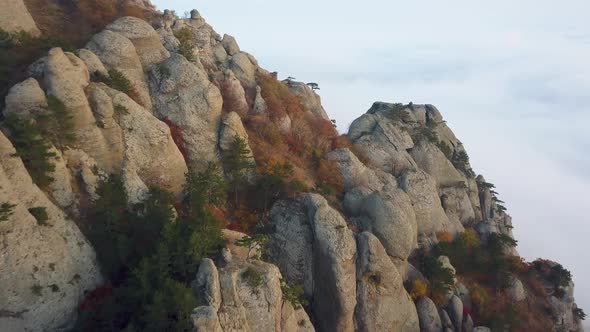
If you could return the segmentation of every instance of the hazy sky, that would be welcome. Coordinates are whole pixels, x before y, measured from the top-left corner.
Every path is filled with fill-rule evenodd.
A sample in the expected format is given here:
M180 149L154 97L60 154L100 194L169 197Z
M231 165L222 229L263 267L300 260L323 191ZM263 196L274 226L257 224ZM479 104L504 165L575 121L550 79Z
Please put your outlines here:
M220 34L227 33L235 36L242 49L253 54L265 69L279 72L281 77L293 76L302 81L319 83L324 106L343 131L375 101L429 103L436 105L469 152L474 169L495 185L512 216L520 253L529 260L542 257L559 261L574 274L577 303L590 313L590 219L585 208L590 208L590 37L589 0L539 1L381 1L309 0L287 1L238 0L232 1L173 1L153 0L160 9L173 8L180 14L195 7Z

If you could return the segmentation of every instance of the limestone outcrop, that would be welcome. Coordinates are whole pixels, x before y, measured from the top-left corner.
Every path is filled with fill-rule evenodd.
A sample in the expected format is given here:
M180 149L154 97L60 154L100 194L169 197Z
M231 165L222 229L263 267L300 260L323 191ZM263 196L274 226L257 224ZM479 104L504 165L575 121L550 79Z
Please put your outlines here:
M0 256L2 260L0 267L0 330L9 332L14 331L54 331L66 328L75 322L77 305L86 292L90 291L102 282L102 278L93 249L81 233L75 223L38 188L32 181L20 158L15 156L15 149L5 136L0 133L0 202L6 202L15 205L13 212L6 221L0 222ZM48 218L35 217L31 209L43 209Z
M17 33L22 31L28 33L33 36L39 36L41 33L32 17L23 0L5 0L2 5L2 10L0 13L0 29L10 33Z

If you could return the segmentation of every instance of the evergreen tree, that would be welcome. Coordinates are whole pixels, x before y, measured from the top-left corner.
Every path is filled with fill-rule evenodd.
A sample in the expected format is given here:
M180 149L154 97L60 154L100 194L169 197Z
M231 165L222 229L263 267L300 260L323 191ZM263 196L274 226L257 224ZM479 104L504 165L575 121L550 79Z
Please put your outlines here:
M55 171L55 166L51 160L57 156L54 152L50 152L51 145L43 136L33 121L20 118L16 114L12 113L6 117L5 124L10 131L10 138L17 152L15 155L21 158L33 180L39 187L44 188L51 184L53 178L48 174Z
M55 147L61 150L64 150L64 148L72 146L76 139L74 132L74 126L73 117L61 100L54 96L49 95L47 99L48 105L45 112L37 116L36 120L41 132L43 136L49 139L53 143Z
M226 174L228 178L229 184L233 190L235 199L235 205L238 206L238 191L243 184L247 182L248 171L250 171L255 166L251 152L245 140L238 136L235 136L230 148L226 152L224 156L224 161L226 168Z
M8 202L3 202L0 206L0 222L7 221L9 217L13 214L13 210L16 205L11 204Z
M195 172L190 169L186 176L185 194L188 201L189 208L193 214L197 214L201 212L204 206L211 204L212 205L219 206L223 205L226 196L225 189L227 185L225 180L218 167L213 163L209 161L207 168L202 172Z

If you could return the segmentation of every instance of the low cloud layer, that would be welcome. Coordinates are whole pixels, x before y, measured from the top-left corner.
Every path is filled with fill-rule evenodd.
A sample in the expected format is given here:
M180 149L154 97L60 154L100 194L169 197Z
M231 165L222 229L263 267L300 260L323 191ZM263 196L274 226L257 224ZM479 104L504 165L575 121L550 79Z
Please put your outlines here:
M520 253L529 260L541 257L557 260L573 272L578 304L590 311L590 266L585 258L589 251L590 221L585 210L590 198L590 133L587 129L590 123L590 27L587 23L590 2L573 0L559 5L552 1L496 1L484 4L466 1L392 3L372 0L361 2L304 0L293 2L259 1L203 2L197 10L221 33L225 32L235 35L242 48L254 54L265 68L306 81L319 82L325 107L342 131L376 101L431 103L439 108L452 128L468 149L474 168L496 185L512 216ZM156 5L162 9L172 5L180 13L191 9L192 1L156 1Z

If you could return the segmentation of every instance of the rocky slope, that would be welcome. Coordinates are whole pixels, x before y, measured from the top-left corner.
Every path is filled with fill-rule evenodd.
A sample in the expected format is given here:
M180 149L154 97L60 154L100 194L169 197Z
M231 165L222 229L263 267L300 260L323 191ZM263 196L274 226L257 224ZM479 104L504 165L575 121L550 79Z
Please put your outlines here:
M263 208L245 207L260 218L259 227L250 230L266 237L252 253L235 244L246 235L226 230L227 248L200 263L191 287L200 302L190 317L196 331L486 331L492 329L581 331L580 312L573 299L573 284L559 264L543 261L530 264L519 260L511 230L512 224L491 184L472 170L465 150L433 105L376 103L352 124L346 137L338 137L317 94L302 82L278 81L249 54L241 50L233 36L217 34L195 10L184 20L167 11L158 15L156 28L140 18L124 17L112 22L74 53L55 47L29 67L26 79L12 87L5 98L4 118L19 117L40 126L39 116L47 113L53 100L58 99L70 115L75 142L64 147L53 142L49 149L56 155L51 184L44 186L35 184L23 156L15 155L16 135L5 124L0 135L0 202L15 206L0 221L2 264L0 268L0 331L67 331L75 322L80 303L105 280L93 249L82 233L88 208L99 197L98 186L110 174L121 178L131 208L145 202L154 186L170 192L177 201L177 212L181 214L187 171L205 171L211 163L226 166L224 159L237 136L245 141L245 152L256 159L246 175L252 186L267 173L274 159L283 158L292 162L299 189L253 199L264 202ZM39 33L22 0L9 3L23 18L15 28L13 19L0 16L0 27L7 31L22 30ZM227 204L225 215L231 227L246 220L240 204ZM285 283L301 286L300 306L289 297ZM483 276L472 265L489 263ZM45 208L48 217L40 219L34 208ZM116 82L117 74L123 75L131 86ZM494 279L497 273L504 282L500 287ZM465 252L482 253L475 258Z

